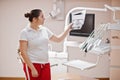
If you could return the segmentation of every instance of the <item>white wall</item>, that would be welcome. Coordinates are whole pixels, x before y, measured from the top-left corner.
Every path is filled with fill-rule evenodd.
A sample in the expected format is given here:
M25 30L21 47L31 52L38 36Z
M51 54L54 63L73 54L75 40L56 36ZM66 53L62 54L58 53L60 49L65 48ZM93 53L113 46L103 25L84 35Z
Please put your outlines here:
M0 0L0 77L13 77L18 76L16 77L24 76L22 69L22 67L21 63L18 62L17 57L17 52L19 36L20 31L25 27L28 22L26 18L24 18L24 13L29 12L31 9L38 8L42 9L45 14L45 16L48 16L49 13L52 9L52 0ZM106 0L98 1L97 3L97 0L93 0L89 2L89 0L81 0L83 1L77 0L65 0L65 15L71 8L79 6L94 7L103 7L104 3L106 3L110 4L110 0ZM63 31L64 27L64 21L58 21L52 20L49 18L48 20L47 18L45 25L50 29L56 34L60 34ZM110 13L105 13L99 12L101 13L95 12L97 16L96 19L96 24L105 22L109 22L110 18ZM62 51L62 42L58 44L56 43L51 42L53 45L54 50L61 51Z
M25 27L28 22L26 18L24 18L24 13L29 12L31 9L38 8L42 9L45 14L45 15L49 15L48 14L52 9L52 1L47 0L50 2L48 3L47 4L46 0L35 0L37 1L31 0L0 0L0 11L1 9L0 14L0 45L1 43L0 48L0 76L23 76L22 67L22 66L19 62L18 64L17 56L17 52L18 44L19 34L22 28L23 29ZM60 25L59 26L64 25L63 23L55 21L50 21L50 19L48 23L46 23L50 28L53 27L55 28L52 29L53 33L55 29L56 32L59 32L55 27L59 27L57 26L59 25L54 25L55 23ZM62 28L58 29L61 31L63 30L61 30Z

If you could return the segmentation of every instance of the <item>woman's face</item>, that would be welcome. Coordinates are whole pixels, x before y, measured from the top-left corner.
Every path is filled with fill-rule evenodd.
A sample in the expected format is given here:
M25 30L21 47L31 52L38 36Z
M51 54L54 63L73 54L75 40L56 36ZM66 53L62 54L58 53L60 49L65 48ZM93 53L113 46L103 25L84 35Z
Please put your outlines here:
M43 25L44 24L44 20L45 20L44 16L42 12L40 12L40 14L38 18L36 18L36 23L39 25Z

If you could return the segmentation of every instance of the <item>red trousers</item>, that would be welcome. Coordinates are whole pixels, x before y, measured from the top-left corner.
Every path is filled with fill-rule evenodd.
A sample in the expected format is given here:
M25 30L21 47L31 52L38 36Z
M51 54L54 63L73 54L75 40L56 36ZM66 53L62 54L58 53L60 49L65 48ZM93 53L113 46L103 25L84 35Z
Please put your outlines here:
M42 64L37 63L33 63L34 66L38 72L39 76L37 77L32 77L31 71L29 67L24 63L23 66L24 71L26 76L26 80L51 80L51 76L50 72L51 74L50 69L50 63Z

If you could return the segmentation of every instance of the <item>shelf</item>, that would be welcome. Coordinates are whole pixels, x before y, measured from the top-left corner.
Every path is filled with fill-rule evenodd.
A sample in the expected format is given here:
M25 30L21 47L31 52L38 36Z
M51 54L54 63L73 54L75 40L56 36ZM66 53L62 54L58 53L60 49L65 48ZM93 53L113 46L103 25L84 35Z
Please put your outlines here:
M113 30L120 30L120 24L111 24L108 28L108 29Z
M99 55L105 54L109 52L111 47L110 48L110 44L105 43L98 46L99 47L94 48L89 52Z
M104 54L110 51L110 44L104 43L102 44L97 47L93 48L90 52L91 53L93 53L97 55ZM67 46L74 47L78 47L78 49L81 43L82 45L82 42L68 41L66 41L65 44Z
M120 46L111 46L111 49L120 49Z
M67 46L75 47L79 47L79 46L82 42L70 41L66 41L65 44Z
M65 63L63 63L63 65L68 66L75 68L77 68L81 70L89 69L95 67L96 65L96 64L84 61L80 60L71 60L73 61L69 61Z

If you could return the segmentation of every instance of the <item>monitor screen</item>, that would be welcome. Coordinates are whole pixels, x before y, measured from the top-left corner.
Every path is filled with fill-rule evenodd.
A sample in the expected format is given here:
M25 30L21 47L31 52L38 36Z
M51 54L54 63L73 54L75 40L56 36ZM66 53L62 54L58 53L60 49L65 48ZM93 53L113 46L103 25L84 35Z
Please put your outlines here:
M76 29L78 30L74 29L76 30L71 30L70 32L70 36L81 36L88 37L94 29L95 18L95 14L86 14L84 23L81 29ZM72 21L72 16L70 14L70 24Z

